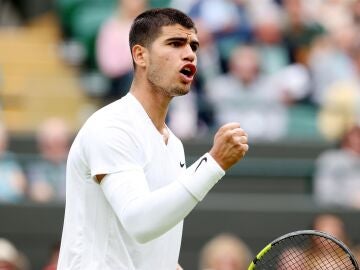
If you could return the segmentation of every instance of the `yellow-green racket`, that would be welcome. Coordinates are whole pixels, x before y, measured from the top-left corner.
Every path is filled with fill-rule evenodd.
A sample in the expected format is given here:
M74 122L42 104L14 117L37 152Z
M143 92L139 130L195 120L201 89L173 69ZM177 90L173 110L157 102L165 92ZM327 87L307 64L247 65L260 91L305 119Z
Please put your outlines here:
M324 270L359 270L358 263L348 247L341 241L326 233L313 230L303 230L301 231L291 232L276 239L259 252L248 268L248 270Z

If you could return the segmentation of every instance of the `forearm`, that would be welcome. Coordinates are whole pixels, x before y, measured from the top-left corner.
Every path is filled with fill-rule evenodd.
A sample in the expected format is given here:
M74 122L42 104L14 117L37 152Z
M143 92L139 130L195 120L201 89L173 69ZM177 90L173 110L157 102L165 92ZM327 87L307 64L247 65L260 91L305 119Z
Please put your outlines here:
M128 232L140 243L144 243L154 239L160 236L172 228L177 224L184 219L187 214L196 206L197 201L179 182L175 181L166 187L165 187L150 193L143 197L135 200L128 204L125 210L119 215L122 223Z
M207 157L207 161L202 161L201 167L196 167L200 164L201 159L188 169L182 178L164 187L151 192L149 191L145 177L142 171L136 171L112 174L105 177L101 185L108 200L126 230L138 241L143 243L156 238L168 231L185 218L189 213L223 175L224 173L213 160Z

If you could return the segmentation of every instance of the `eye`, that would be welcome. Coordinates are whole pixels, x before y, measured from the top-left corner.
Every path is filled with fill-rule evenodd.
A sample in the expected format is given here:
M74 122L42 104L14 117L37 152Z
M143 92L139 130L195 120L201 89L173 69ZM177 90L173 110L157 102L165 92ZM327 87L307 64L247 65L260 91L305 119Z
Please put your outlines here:
M193 52L197 52L199 48L199 45L195 43L191 43L193 44L190 44L191 48L193 51Z
M181 47L182 45L182 43L178 41L173 41L169 43L171 46L177 48L177 47Z

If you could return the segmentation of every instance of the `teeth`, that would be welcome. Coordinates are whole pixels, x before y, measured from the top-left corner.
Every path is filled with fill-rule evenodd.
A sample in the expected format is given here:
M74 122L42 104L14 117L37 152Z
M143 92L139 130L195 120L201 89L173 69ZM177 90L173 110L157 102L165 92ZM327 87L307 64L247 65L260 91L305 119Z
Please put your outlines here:
M181 74L182 73L187 76L192 76L193 74L193 70L189 67L185 67L181 70Z

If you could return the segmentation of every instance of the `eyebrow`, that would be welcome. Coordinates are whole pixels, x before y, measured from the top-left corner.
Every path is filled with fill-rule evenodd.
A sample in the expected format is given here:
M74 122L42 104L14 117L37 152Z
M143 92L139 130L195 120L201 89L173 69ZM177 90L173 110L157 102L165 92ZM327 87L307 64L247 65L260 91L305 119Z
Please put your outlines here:
M170 38L169 38L164 41L169 42L177 41L187 43L189 39L184 37L172 37ZM197 45L195 46L200 47L200 43L196 40L195 41L194 39L190 41L191 46L192 45Z

